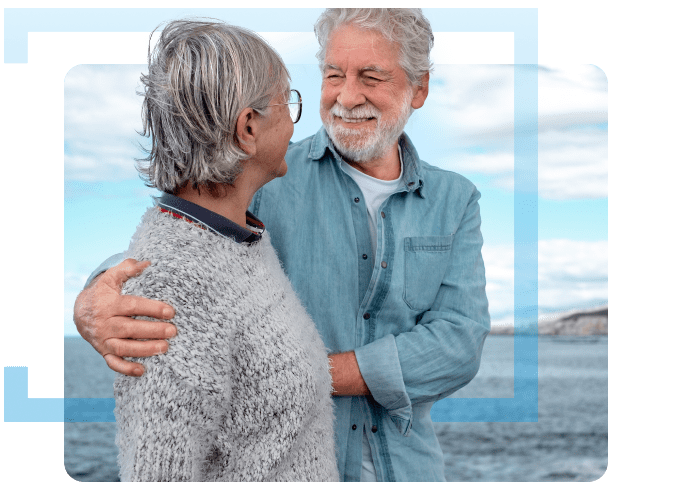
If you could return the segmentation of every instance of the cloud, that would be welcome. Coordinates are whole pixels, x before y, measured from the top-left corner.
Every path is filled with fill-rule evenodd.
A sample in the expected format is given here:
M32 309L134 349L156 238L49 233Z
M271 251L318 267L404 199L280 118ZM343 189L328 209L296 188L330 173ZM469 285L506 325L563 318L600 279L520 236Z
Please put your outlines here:
M276 49L281 56L293 53L297 50L313 46L318 47L318 43L313 32L274 32L262 33L258 33L272 46Z
M140 117L142 101L135 91L141 89L139 78L146 65L79 65L70 70L65 79L65 157L64 161L66 181L90 181L107 180L112 181L136 178L137 174L133 159L145 156L136 143L147 144L145 139L135 132L142 130L142 122Z
M511 318L510 322L512 323L512 316L514 308L514 294L513 290L514 270L514 252L513 245L496 245L492 246L484 245L482 251L483 259L485 264L486 284L486 291L489 303L489 311L492 319L492 323L501 323Z
M82 290L83 286L89 275L89 274L65 271L64 276L64 286L65 290L80 292Z
M575 65L573 66L541 66L539 81L539 112L541 118L548 118L555 115L582 114L592 114L603 120L599 122L607 122L607 80L603 71L592 65Z
M589 65L568 67L539 67L538 170L540 196L549 199L599 198L607 196L607 82L601 70ZM433 141L448 145L436 162L440 167L464 173L477 173L493 176L495 185L505 189L513 190L514 145L513 65L451 65L437 67L431 83L430 98L421 113L421 120L417 124L428 122L436 126L432 130Z
M608 297L608 241L583 242L564 240L540 240L539 245L539 302L540 312L550 312L567 310L577 307L588 307L607 303Z
M540 316L572 309L582 309L604 304L608 302L608 241L598 241L592 242L557 239L555 240L540 240L538 244L538 300ZM487 283L486 289L490 305L490 313L494 324L509 324L513 322L514 301L514 245L484 245L483 250Z
M608 151L606 131L600 128L592 127L583 130L575 128L563 129L547 129L539 138L539 191L541 196L550 199L594 198L607 197L608 181L607 161L608 157Z

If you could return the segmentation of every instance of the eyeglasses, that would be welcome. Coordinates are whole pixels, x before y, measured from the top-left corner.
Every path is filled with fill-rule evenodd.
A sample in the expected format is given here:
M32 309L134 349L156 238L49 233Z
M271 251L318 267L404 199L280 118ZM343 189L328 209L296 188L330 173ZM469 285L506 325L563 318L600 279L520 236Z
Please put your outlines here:
M268 106L288 105L291 118L293 123L297 123L301 117L302 109L302 99L300 94L296 89L290 90L289 102L280 104L271 104Z

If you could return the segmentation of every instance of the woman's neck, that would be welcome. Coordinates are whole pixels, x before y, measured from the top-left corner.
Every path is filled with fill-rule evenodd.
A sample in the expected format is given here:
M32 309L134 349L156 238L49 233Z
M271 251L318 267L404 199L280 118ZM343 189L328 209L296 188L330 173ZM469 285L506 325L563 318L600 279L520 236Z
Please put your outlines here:
M221 186L222 194L218 197L212 196L208 190L202 188L194 189L189 184L183 188L178 192L177 196L218 214L245 228L247 227L246 222L246 212L251 202L254 193L249 190L242 189L237 186L225 184Z
M221 196L217 197L213 196L204 188L194 189L189 184L180 190L177 196L214 212L247 229L246 218L246 212L255 193L264 185L275 177L272 172L263 170L258 162L250 161L243 166L243 170L237 177L232 185L228 184L220 185Z

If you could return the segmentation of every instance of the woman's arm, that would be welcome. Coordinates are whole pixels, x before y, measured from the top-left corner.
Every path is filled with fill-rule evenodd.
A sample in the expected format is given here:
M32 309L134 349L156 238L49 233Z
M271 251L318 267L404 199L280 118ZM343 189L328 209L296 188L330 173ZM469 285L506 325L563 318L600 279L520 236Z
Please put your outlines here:
M145 358L130 359L145 366L145 373L139 378L119 376L115 382L116 410L118 429L117 442L120 452L119 462L122 482L165 482L213 480L213 475L205 472L221 465L210 460L228 452L224 444L231 442L219 437L220 424L230 418L225 416L231 405L231 390L230 341L233 337L232 326L217 308L215 299L222 293L210 268L205 268L180 248L190 244L183 236L188 237L193 233L184 231L185 225L174 226L172 218L151 209L143 218L130 251L131 255L151 260L151 265L137 277L129 279L123 287L123 293L167 302L176 308L175 323L178 335L170 340L168 352Z
M116 400L117 438L121 482L179 482L204 480L203 475L207 455L211 453L213 433L212 400L196 388L189 385L182 380L162 362L152 359L146 374L138 378L118 376L114 386Z

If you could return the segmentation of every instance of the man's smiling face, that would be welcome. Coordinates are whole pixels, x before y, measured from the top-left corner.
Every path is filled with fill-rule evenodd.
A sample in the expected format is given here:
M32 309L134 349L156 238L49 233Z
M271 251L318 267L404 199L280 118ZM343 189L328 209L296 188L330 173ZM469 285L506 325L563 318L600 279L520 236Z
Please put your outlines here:
M332 32L328 41L324 65L320 112L323 123L336 148L348 159L357 162L366 162L383 156L390 148L394 147L413 109L421 107L425 97L418 93L420 89L411 85L399 62L399 46L386 40L379 32L360 28L350 25L344 25Z

